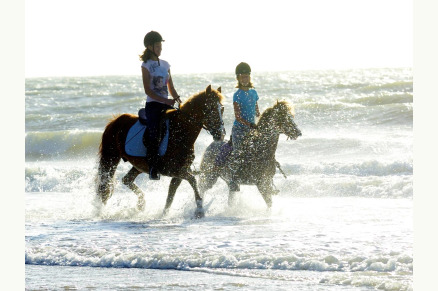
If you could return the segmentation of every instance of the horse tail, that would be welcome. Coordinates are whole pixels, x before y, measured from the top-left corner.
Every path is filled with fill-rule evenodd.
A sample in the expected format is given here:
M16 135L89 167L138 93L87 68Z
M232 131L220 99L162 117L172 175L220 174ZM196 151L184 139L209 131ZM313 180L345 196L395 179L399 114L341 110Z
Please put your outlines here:
M124 115L114 117L108 124L107 124L103 133L101 143L99 147L99 157L98 174L96 180L97 194L101 199L104 205L110 197L111 197L114 185L113 180L114 175L121 158L121 153L119 145L120 139L119 135L123 130L124 123L122 118Z

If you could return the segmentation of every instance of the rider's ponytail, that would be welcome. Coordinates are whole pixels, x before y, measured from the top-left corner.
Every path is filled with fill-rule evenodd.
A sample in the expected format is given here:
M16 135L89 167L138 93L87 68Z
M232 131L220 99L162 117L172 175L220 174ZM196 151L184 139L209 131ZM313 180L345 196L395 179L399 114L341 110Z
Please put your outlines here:
M147 60L151 59L151 58L153 54L150 50L146 48L143 53L143 54L139 56L140 58L140 60L144 61L142 62L147 62Z

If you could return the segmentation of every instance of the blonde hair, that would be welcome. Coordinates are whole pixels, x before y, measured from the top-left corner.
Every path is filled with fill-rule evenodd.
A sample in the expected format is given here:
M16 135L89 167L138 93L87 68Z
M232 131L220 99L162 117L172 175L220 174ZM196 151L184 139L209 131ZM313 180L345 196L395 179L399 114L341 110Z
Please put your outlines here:
M236 80L238 81L236 87L234 88L238 88L241 89L249 87L250 88L255 88L252 82L250 81L248 86L243 86L240 82L238 78L238 76L236 76Z

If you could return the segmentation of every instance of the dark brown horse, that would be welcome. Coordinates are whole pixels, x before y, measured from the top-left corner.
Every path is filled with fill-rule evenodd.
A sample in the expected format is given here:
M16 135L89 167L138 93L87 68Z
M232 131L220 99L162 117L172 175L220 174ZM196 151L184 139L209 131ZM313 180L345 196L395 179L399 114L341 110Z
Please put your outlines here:
M209 145L204 154L201 162L200 171L200 184L199 184L201 195L215 184L219 176L230 186L231 174L230 163L236 162L235 159L239 158L243 161L238 164L237 179L237 183L257 186L268 207L272 207L272 195L277 193L273 183L273 178L275 174L277 163L275 159L275 154L277 147L280 134L284 134L288 137L294 139L301 136L301 132L295 124L294 119L293 107L285 101L277 102L274 106L265 110L257 123L258 129L250 132L243 140L243 147L247 150L239 156L234 153L229 154L227 159L222 162L218 161L220 155L224 156L222 151L226 150L228 145L223 141L216 141ZM231 205L235 196L235 192L229 187L229 205Z
M210 84L205 90L191 97L181 105L179 110L174 109L168 110L165 114L165 118L169 120L169 137L167 150L162 158L162 164L161 175L172 177L169 188L165 211L170 207L177 188L183 180L187 180L193 189L195 194L196 207L195 216L199 218L203 216L204 212L195 177L191 172L190 167L194 159L194 144L202 128L206 129L213 136L214 140L222 140L225 135L225 131L222 118L223 110L222 102L223 98L220 88L213 90ZM97 192L104 205L111 196L113 189L113 177L120 160L129 161L133 166L129 172L123 177L122 182L134 192L138 197L137 207L144 210L144 194L133 181L140 173L149 171L149 167L144 157L129 156L125 151L125 141L129 130L133 124L137 122L138 116L127 114L122 114L108 123L103 133L99 151L100 156L97 180Z

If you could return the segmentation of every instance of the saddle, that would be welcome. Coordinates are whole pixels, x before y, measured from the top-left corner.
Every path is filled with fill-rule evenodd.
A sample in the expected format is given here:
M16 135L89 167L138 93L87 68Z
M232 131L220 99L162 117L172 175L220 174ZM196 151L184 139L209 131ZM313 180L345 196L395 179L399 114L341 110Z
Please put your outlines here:
M216 166L220 167L224 165L227 160L229 159L231 154L233 150L233 146L232 137L230 134L230 139L227 143L222 144L217 155L216 154L215 162L215 166ZM246 159L250 159L250 160L254 157L254 153L244 152L245 153L241 153L240 157Z
M138 113L139 119L129 130L125 143L125 151L127 155L138 157L146 157L147 153L147 149L145 145L144 138L144 134L147 129L146 122L145 108L141 108ZM159 156L164 156L167 149L169 136L169 119L162 119L160 129L160 146L158 152Z

